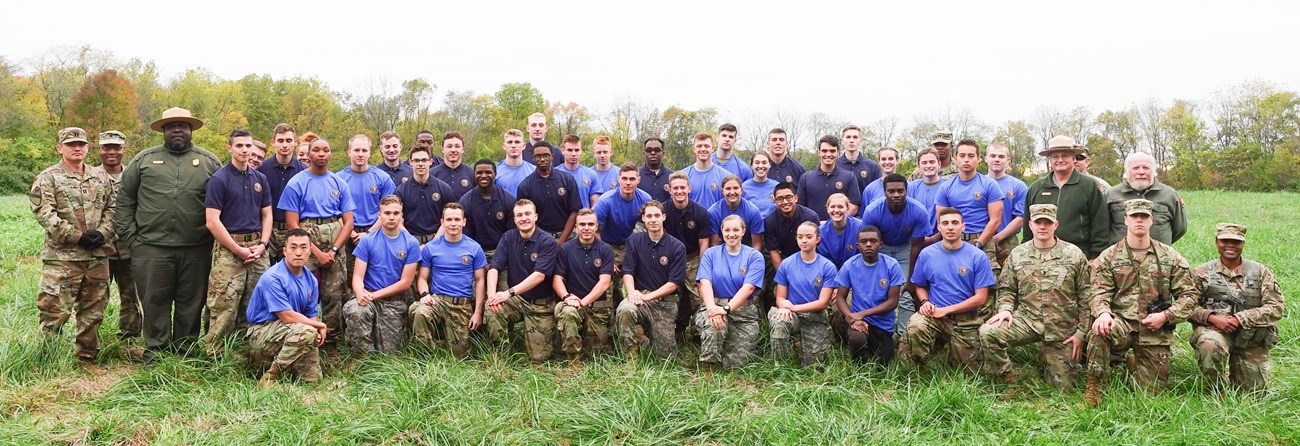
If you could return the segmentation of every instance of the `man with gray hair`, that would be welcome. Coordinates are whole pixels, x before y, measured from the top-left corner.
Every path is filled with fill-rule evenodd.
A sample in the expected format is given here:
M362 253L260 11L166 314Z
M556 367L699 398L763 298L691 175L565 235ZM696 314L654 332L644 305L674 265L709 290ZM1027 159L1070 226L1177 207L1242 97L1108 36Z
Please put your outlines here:
M1124 181L1108 189L1105 195L1110 211L1111 219L1109 240L1113 243L1124 237L1126 230L1123 220L1123 207L1125 201L1138 198L1149 200L1154 203L1151 236L1160 242L1171 245L1182 237L1187 229L1187 220L1182 199L1176 190L1157 181L1158 172L1154 158L1149 153L1137 152L1126 156Z

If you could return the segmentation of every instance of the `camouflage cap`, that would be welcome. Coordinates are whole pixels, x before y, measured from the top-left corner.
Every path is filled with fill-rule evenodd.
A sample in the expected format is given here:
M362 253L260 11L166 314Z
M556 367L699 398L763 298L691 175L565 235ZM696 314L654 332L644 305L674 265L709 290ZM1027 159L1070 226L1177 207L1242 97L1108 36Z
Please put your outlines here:
M1054 223L1058 221L1057 216L1057 206L1050 204L1036 204L1030 206L1030 221L1036 221L1040 219L1047 219Z
M1218 223L1216 226L1216 239L1236 240L1244 242L1247 228L1243 225L1232 223Z
M1153 210L1153 202L1145 199L1131 199L1124 202L1125 216L1138 214L1153 215L1152 208Z
M931 144L943 143L946 144L951 144L953 139L953 133L950 131L939 131L931 134Z
M1075 143L1074 139L1068 136L1061 135L1057 135L1048 140L1047 148L1039 153L1040 156L1046 156L1050 153L1056 151L1069 151L1077 153L1082 151L1079 146Z
M63 144L75 142L89 143L87 133L84 129L76 127L69 127L60 130L58 133L58 144Z
M1083 155L1088 158L1091 158L1090 154L1090 150L1085 145L1079 144L1075 144L1074 148L1079 150L1079 153Z
M98 144L103 145L109 144L126 145L126 137L122 132L114 130L111 130L100 133L98 136Z

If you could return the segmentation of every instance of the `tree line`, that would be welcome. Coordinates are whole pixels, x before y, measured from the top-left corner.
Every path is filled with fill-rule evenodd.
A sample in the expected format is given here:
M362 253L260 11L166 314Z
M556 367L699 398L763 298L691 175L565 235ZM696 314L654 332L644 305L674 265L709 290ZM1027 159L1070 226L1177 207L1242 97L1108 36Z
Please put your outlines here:
M541 110L549 116L550 140L571 133L583 136L605 135L611 137L616 161L640 161L641 140L654 136L665 140L665 163L674 168L692 163L691 138L696 132L714 132L723 121L739 126L738 150L743 156L763 147L767 131L777 126L787 131L793 156L808 166L816 164L816 140L853 123L862 128L864 148L898 147L904 161L898 170L910 173L916 152L928 144L931 132L951 129L956 137L1008 144L1013 159L1012 174L1025 178L1042 174L1046 163L1037 154L1055 134L1069 135L1088 146L1095 160L1089 171L1114 183L1121 181L1123 157L1138 151L1150 152L1160 165L1162 181L1181 189L1300 190L1300 95L1268 82L1250 82L1222 89L1208 99L1161 101L1148 99L1118 110L1036 108L1023 118L999 123L984 122L969 109L949 109L913 118L907 127L894 115L866 122L855 118L781 111L762 118L743 120L721 115L716 108L686 109L675 105L664 108L635 98L623 98L600 108L548 98L530 83L508 83L491 93L439 88L431 79L418 78L396 83L377 81L362 93L335 90L315 77L274 78L262 73L226 80L201 67L172 76L163 76L153 61L118 59L108 52L90 47L60 47L20 63L0 55L0 158L0 194L25 192L37 172L59 160L53 148L56 130L79 125L93 134L113 128L129 135L128 154L161 143L161 135L149 130L147 124L173 105L188 109L208 124L194 133L194 143L224 156L225 134L236 128L248 129L260 140L269 141L273 126L282 121L340 143L358 132L374 137L387 130L397 130L408 147L419 130L458 131L466 138L466 159L502 159L501 136L509 128L523 129L528 115ZM335 157L340 169L346 157Z

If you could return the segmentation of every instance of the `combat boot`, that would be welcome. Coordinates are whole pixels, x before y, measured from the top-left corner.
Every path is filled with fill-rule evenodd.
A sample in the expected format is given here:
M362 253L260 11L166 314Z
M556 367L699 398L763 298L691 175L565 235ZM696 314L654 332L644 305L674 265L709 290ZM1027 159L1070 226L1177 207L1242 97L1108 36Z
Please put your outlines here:
M1008 370L1000 376L1000 382L1004 384L1012 385L1016 383L1016 379L1013 371Z
M626 359L636 361L639 357L639 345L635 344L631 344L633 345L626 346L624 350Z
M580 352L569 352L565 354L567 359L570 364L578 364L580 361L580 356L581 356Z
M1089 376L1084 396L1086 403L1090 406L1095 408L1099 406L1102 398L1101 379L1097 376Z
M258 383L259 388L267 389L275 386L280 374L280 372L278 364L272 364L268 369L261 377Z

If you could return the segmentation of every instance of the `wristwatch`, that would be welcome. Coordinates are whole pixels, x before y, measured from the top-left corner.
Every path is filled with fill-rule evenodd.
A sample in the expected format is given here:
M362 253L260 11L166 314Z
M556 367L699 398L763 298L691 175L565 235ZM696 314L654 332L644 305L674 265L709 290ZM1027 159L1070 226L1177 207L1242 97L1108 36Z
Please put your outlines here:
M517 296L517 294L515 290L514 290L513 287L507 289L510 296Z
M982 249L984 244L977 240L973 241L970 243L977 248Z
M339 252L341 248L337 246L331 246L330 251L336 254Z
M728 305L730 304L725 304L727 305L722 305L721 307L724 311L724 312L728 314L732 311L730 306Z

